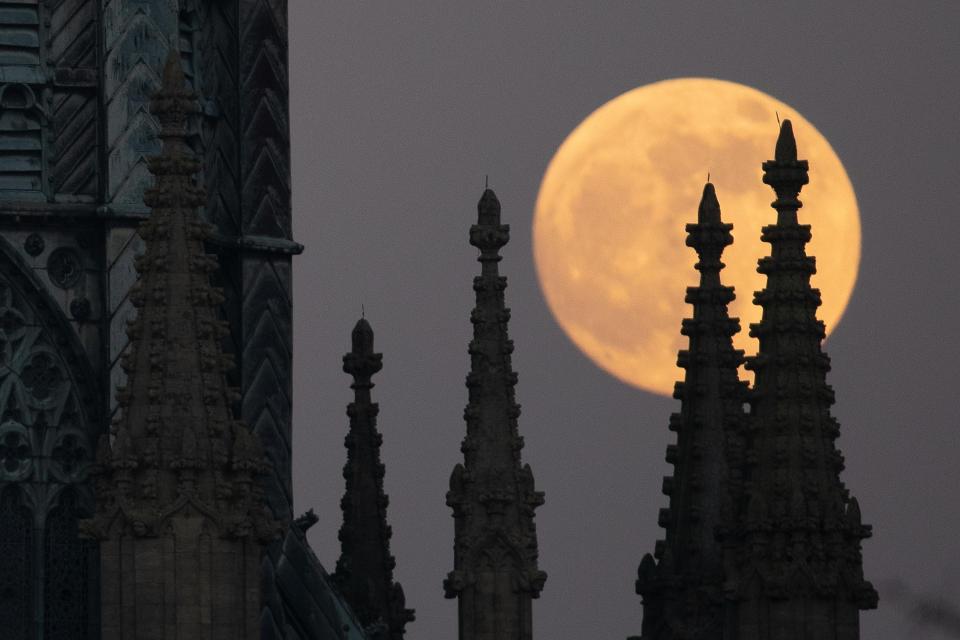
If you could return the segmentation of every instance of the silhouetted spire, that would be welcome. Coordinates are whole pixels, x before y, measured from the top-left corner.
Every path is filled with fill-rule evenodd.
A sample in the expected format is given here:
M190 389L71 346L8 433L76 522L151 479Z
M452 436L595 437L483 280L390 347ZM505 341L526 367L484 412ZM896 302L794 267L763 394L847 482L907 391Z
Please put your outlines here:
M659 524L665 529L666 539L657 543L657 564L648 553L638 568L637 592L644 597L643 640L664 640L680 638L703 640L723 638L723 549L716 535L731 525L732 502L741 489L739 466L742 462L743 405L747 386L738 379L737 368L743 361L743 352L732 348L732 336L739 331L739 321L728 316L727 304L735 298L733 288L721 285L722 251L733 242L731 224L723 223L713 184L706 183L699 207L697 223L685 225L688 235L686 244L698 251L699 286L687 288L686 301L693 306L693 317L683 320L681 333L689 338L689 348L678 353L678 365L686 370L684 382L677 382L673 396L681 402L680 411L670 417L670 430L677 432L677 442L668 446L667 461L674 466L673 476L664 477L663 493L669 496L669 508L660 510Z
M355 399L347 408L351 428L345 440L348 456L343 472L347 487L341 503L344 519L340 529L341 553L334 577L341 592L373 640L402 640L407 622L414 620L414 611L405 608L405 597L401 586L393 580L394 559L390 552L389 540L392 534L386 518L388 499L383 490L384 466L379 458L382 438L375 424L380 407L371 401L372 376L382 368L382 354L374 352L374 333L366 319L360 319L352 330L352 351L343 357L343 370L352 376Z
M233 638L259 638L259 590L246 582L258 583L261 545L279 533L279 527L269 516L256 476L267 468L262 447L246 426L234 419L231 408L238 395L227 385L226 374L234 364L223 352L220 341L228 329L218 317L223 293L210 285L210 273L217 269L217 259L204 253L203 242L211 229L199 220L196 210L207 198L193 177L200 166L185 141L188 117L198 112L194 94L186 88L178 54L172 52L164 69L162 90L151 101L151 110L161 123L162 154L149 159L148 167L156 179L143 198L153 213L138 229L146 248L135 264L140 277L129 296L138 313L127 329L131 341L122 362L128 383L116 392L121 415L115 422L113 448L103 439L98 455L101 477L96 516L84 524L87 532L102 539L104 608L121 613L118 597L133 608L150 606L157 615L104 621L104 633L117 624L116 639L152 636L205 637L211 627ZM218 596L211 602L165 600L151 590L158 584L169 590L208 588ZM131 539L143 541L139 566L121 566L116 555L122 542L125 553L134 553ZM156 540L176 537L176 545L157 545ZM136 574L136 586L128 579Z
M469 347L471 370L467 377L469 401L464 413L468 432L461 446L465 462L454 467L446 503L453 508L455 523L455 567L444 583L447 598L459 598L459 640L530 640L532 633L532 599L538 597L547 575L538 568L534 509L543 503L543 493L536 491L530 466L521 464L522 441L516 423L521 410L513 398L517 376L510 367L513 344L506 331L510 314L504 303L505 278L498 274L499 251L509 240L509 226L500 224L500 204L492 190L486 188L478 204L478 223L470 228L470 243L480 250L481 275L475 278L476 305L471 315L474 335Z
M870 528L847 514L860 511L839 478L844 460L834 444L840 427L829 411L835 395L824 379L831 363L821 348L826 328L815 316L821 294L810 286L810 277L816 272L814 258L805 255L805 246L811 237L810 226L797 224L798 194L807 181L807 162L798 159L790 120L783 121L774 160L763 163L764 181L776 191L777 223L763 228L761 238L772 246L770 256L760 259L758 271L767 277L766 289L755 294L754 302L764 308L761 323L751 325L751 335L759 338L759 355L748 359L747 367L756 373L746 471L746 491L739 505L739 525L730 537L732 548L729 581L731 596L738 600L735 637L739 640L766 640L787 634L799 640L830 638L853 640L859 639L858 610L876 607L877 593L863 577L860 540L870 535Z

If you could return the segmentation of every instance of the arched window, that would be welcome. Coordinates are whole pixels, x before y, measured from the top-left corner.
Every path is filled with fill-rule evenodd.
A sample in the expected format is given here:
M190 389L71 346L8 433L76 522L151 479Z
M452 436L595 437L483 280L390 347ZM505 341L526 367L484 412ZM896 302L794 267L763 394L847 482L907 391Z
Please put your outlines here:
M21 265L7 243L0 238L0 637L84 640L95 636L96 613L90 605L98 590L96 543L77 537L78 519L92 514L92 493L87 481L93 457L93 443L102 425L95 419L97 394L84 354L65 317L25 265Z

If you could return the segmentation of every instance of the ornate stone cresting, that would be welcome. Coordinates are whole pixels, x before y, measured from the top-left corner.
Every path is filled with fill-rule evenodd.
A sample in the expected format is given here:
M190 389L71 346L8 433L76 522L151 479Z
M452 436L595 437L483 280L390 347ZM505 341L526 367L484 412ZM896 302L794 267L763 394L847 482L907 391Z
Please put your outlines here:
M705 184L696 223L687 225L687 245L698 251L699 286L687 288L686 302L693 306L693 317L683 320L681 333L689 338L689 348L678 353L678 365L686 370L684 381L676 383L674 397L682 402L680 411L671 415L669 428L677 433L677 442L668 446L666 460L674 466L674 474L664 478L663 493L669 497L669 508L660 510L659 523L665 530L665 540L658 542L654 557L647 553L640 564L636 586L644 605L643 640L690 639L704 640L723 639L723 548L716 534L730 526L734 499L741 489L743 406L747 390L738 377L737 368L744 360L742 351L733 349L732 336L739 331L739 321L728 316L727 304L735 298L733 288L721 285L722 251L733 242L731 224L723 223L713 184Z
M170 638L259 638L260 562L264 544L280 532L269 516L257 476L267 470L261 445L248 427L234 419L231 407L238 396L227 384L226 374L234 364L223 354L220 341L228 329L217 316L223 293L210 285L210 277L218 261L204 252L203 242L211 230L196 216L207 197L194 178L199 166L186 143L188 118L198 111L193 92L186 87L179 57L174 51L166 62L161 90L152 99L151 110L161 123L162 154L150 159L149 168L156 180L143 199L153 212L139 230L147 248L137 261L138 281L130 293L138 313L127 329L131 339L124 361L128 384L117 392L121 415L115 420L113 441L102 437L97 452L97 514L84 524L86 533L101 540L103 635L104 640Z
M478 203L478 223L470 228L470 243L480 250L481 275L475 278L476 305L472 313L473 338L469 346L472 368L466 379L470 400L464 412L468 431L462 444L464 463L455 465L446 498L455 518L454 568L444 583L447 598L459 598L459 640L530 640L532 636L532 599L538 597L547 575L538 568L534 509L544 502L543 493L536 491L530 465L520 465L523 442L516 425L520 410L513 397L517 376L511 368L512 341L508 337L509 312L504 303L505 278L498 274L499 250L509 241L509 226L500 224L500 204L492 190L486 189Z
M872 531L861 522L860 509L839 478L844 460L834 444L840 427L829 411L835 396L825 380L831 362L820 346L825 336L824 324L815 317L821 294L810 286L810 278L815 272L815 260L804 252L811 235L809 225L798 224L799 192L808 181L808 162L797 159L797 149L790 121L784 121L776 144L775 159L763 163L764 181L776 191L777 222L762 229L762 240L771 244L771 255L760 260L758 270L767 277L766 288L755 294L754 302L763 308L762 321L751 326L751 335L759 339L759 355L748 359L747 367L756 373L745 467L745 492L739 508L738 525L729 538L731 553L727 556L728 594L737 605L728 622L729 637L739 640L764 640L788 637L797 640L857 640L859 636L859 610L876 607L878 594L863 576L860 544Z
M388 499L383 490L384 467L380 459L381 435L375 426L380 407L371 401L372 376L382 368L382 354L374 352L374 336L371 326L365 319L360 319L352 330L352 351L343 357L343 370L352 376L355 399L347 408L351 428L345 440L348 456L343 472L347 489L341 503L344 519L339 534L341 553L334 576L339 589L373 640L402 640L406 623L414 620L414 611L405 607L405 597L401 585L393 580L394 557L390 553L389 541L392 534L386 518Z

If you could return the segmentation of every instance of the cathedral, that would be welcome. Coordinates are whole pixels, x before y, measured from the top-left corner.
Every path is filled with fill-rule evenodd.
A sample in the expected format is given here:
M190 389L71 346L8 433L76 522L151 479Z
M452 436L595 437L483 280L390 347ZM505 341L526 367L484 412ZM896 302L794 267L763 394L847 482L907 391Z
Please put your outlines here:
M0 525L0 637L4 640L402 640L415 617L393 572L373 378L383 365L369 321L358 320L342 368L352 379L339 560L328 574L306 540L317 514L292 512L291 455L292 259L304 249L291 236L286 1L280 0L0 0ZM681 407L668 421L677 438L666 454L675 471L662 484L667 504L658 517L665 534L639 562L636 586L643 608L641 640L858 640L860 611L877 606L877 593L863 575L860 543L872 533L840 478L844 460L834 444L840 429L832 415L819 293L809 282L816 263L805 252L811 226L799 223L800 193L809 176L787 120L762 178L774 190L775 221L761 231L771 253L758 262L768 284L754 296L764 315L750 330L761 346L751 359L731 347L740 323L726 314L734 290L721 284L722 252L733 240L712 184L707 184L686 244L697 252L700 283L686 292L693 316L681 324L690 346L677 356L686 378L674 390ZM479 252L469 356L462 463L453 468L446 500L453 516L451 569L442 587L457 602L460 640L532 640L532 601L545 589L547 574L539 567L535 509L545 501L524 462L500 253L510 236L495 193L484 190L468 240ZM751 388L737 376L743 362L757 377Z

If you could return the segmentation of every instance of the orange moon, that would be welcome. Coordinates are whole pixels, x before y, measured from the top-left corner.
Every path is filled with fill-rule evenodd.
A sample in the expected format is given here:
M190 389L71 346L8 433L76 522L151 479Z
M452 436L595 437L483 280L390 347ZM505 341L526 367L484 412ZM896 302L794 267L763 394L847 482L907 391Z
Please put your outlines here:
M792 120L800 157L810 161L810 182L801 193L800 221L813 225L808 254L817 257L817 272L811 282L821 290L823 304L817 313L830 331L838 324L855 286L860 256L861 231L855 192L840 160L825 137L794 108L758 90L732 82L702 78L682 78L653 83L620 95L590 114L562 143L546 170L537 199L533 227L533 251L541 288L556 319L571 340L597 365L620 380L650 392L668 395L684 372L676 366L677 350L687 347L679 325L692 311L684 302L685 288L697 284L695 251L685 246L685 223L695 222L698 203L707 174L715 185L725 222L733 223L734 244L724 251L723 283L736 288L729 314L740 319L741 329L733 343L749 355L757 351L756 341L748 336L748 325L760 321L760 308L752 304L753 292L763 289L766 279L756 272L757 259L769 254L769 245L760 242L761 226L775 222L772 190L761 182L761 162L772 158L778 129L775 113Z

